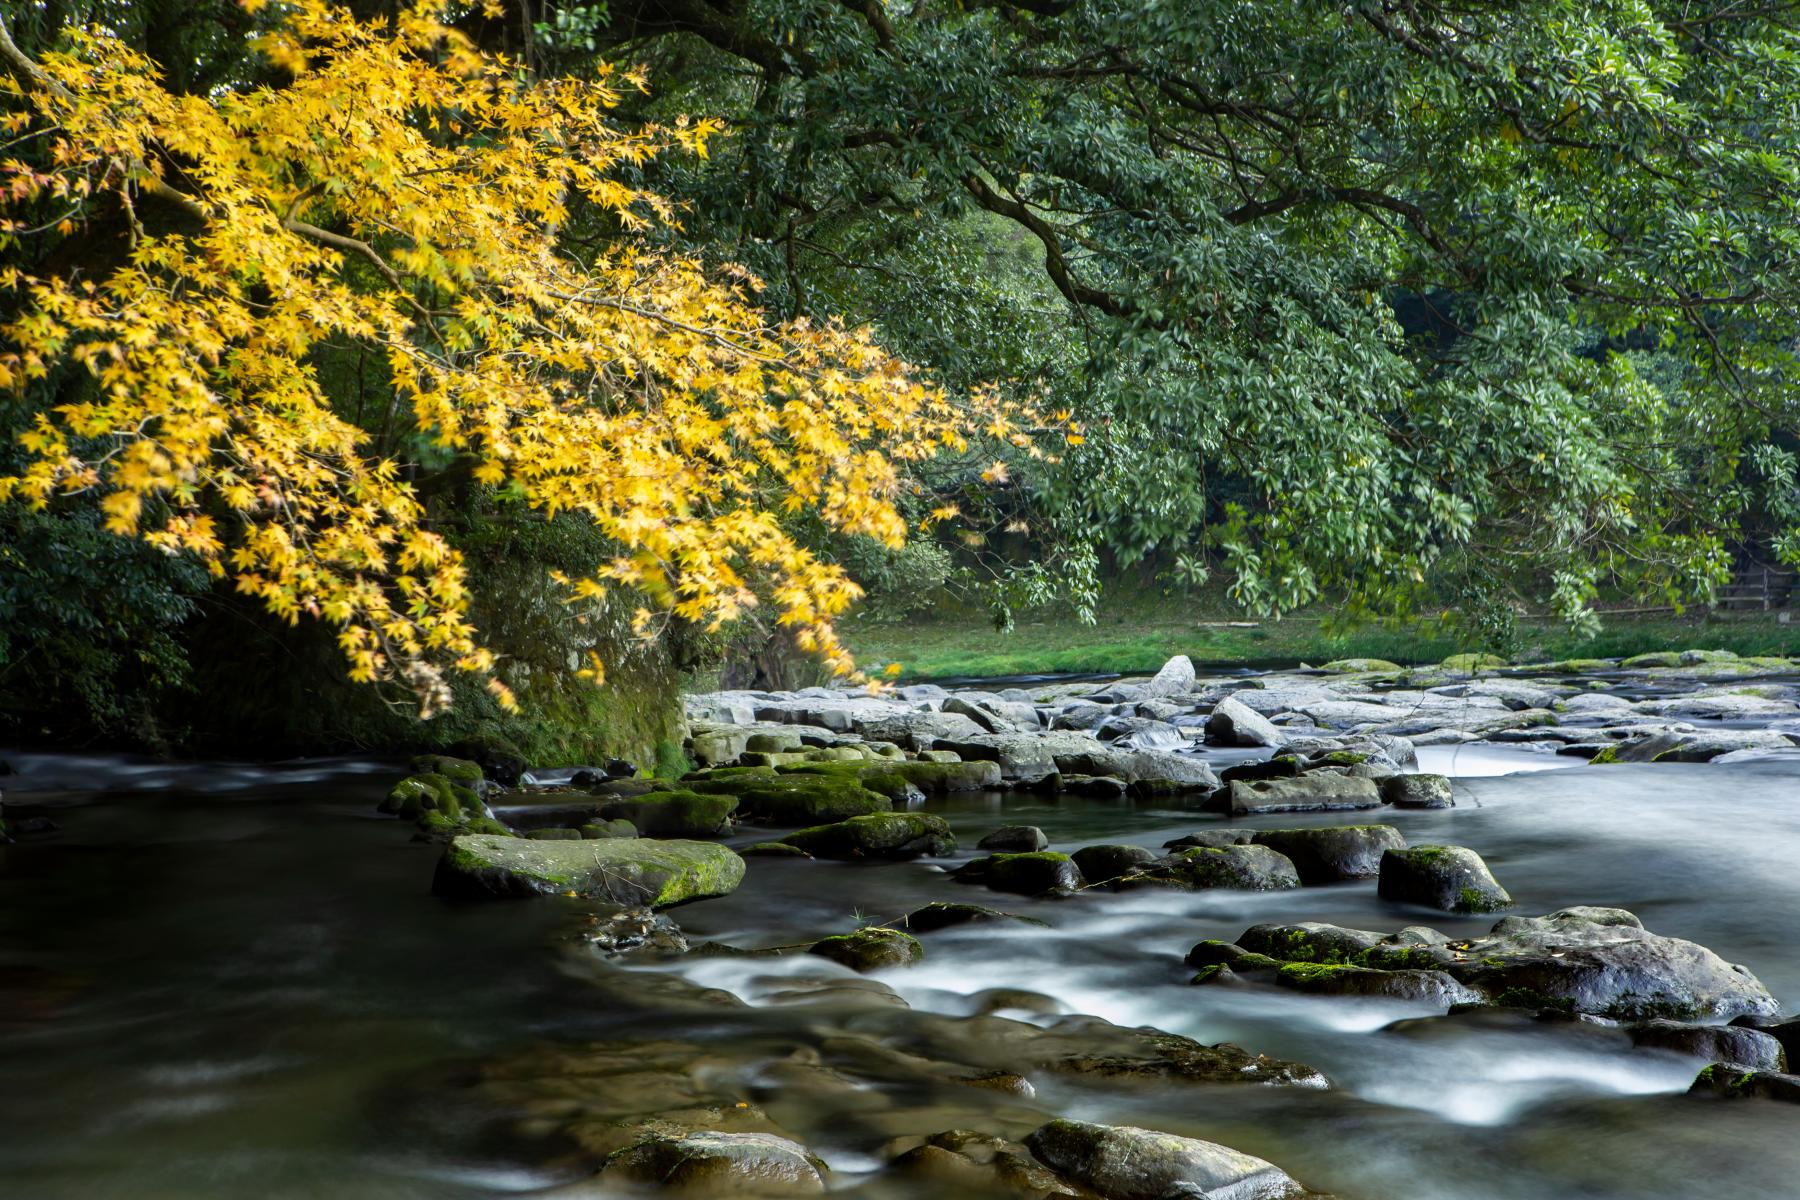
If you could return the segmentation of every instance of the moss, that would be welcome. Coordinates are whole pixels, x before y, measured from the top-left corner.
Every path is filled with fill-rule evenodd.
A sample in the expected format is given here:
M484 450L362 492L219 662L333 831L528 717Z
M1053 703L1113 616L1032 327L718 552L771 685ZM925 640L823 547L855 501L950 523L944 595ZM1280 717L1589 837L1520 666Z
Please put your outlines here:
M1229 973L1229 967L1225 964L1219 963L1204 967L1195 973L1189 981L1191 985L1202 985L1215 982L1220 976Z
M613 819L602 822L594 822L579 826L582 836L589 839L612 838L633 838L638 836L638 830L631 821L622 819Z
M784 842L814 855L825 857L911 857L921 854L940 856L955 852L956 840L945 820L938 815L913 812L863 814L840 822L800 830L783 838Z
M1348 972L1354 972L1367 969L1339 962L1335 963L1289 962L1280 966L1279 973L1282 978L1302 982L1312 982Z
M1510 987L1495 995L1490 1002L1496 1006L1544 1011L1571 1013L1575 1011L1574 1001L1567 997L1553 997L1537 990L1525 987Z
M1481 653L1462 653L1446 657L1440 665L1447 671L1475 673L1482 671L1503 669L1510 665L1508 660L1491 654Z
M620 798L601 805L600 815L609 819L627 821L646 837L707 837L729 832L730 817L738 806L738 799L733 795L672 790L652 792L635 798Z
M1617 664L1608 659L1588 658L1573 658L1561 660L1548 664L1547 670L1565 674L1586 674L1613 669Z
M465 786L479 784L485 778L482 769L478 764L466 759L436 754L416 755L411 761L410 766L415 773L436 775Z
M1512 906L1509 901L1473 887L1466 887L1460 890L1452 911L1465 914L1474 914L1501 911Z
M468 822L466 829L468 833L508 837L515 836L514 831L500 822L490 817L477 817Z
M1368 760L1369 754L1346 750L1335 750L1311 762L1315 766L1338 766L1349 767L1365 764Z
M651 773L654 778L668 780L678 780L694 770L695 765L684 752L680 744L672 739L666 738L657 740L653 749L653 765Z
M1619 748L1616 744L1603 748L1589 760L1589 765L1605 765L1619 763Z
M1620 663L1621 667L1634 670L1649 668L1671 668L1679 666L1681 657L1680 652L1670 651L1663 651L1636 655L1625 659Z
M536 841L575 841L582 840L582 835L579 830L569 828L552 827L528 830L522 836L528 839Z
M741 882L745 868L742 857L715 843L642 839L579 839L571 840L537 840L483 836L458 836L440 861L433 888L441 894L462 898L523 896L566 893L607 898L621 904L646 904L661 907L730 892Z
M803 773L774 776L747 776L696 783L695 790L736 795L740 811L749 818L775 824L808 826L866 814L892 811L890 798L865 788L856 779Z
M1324 671L1338 673L1398 673L1405 669L1399 664L1385 659L1364 657L1333 660L1322 665L1319 669Z
M824 938L810 947L809 952L838 962L860 972L897 966L912 966L924 958L924 949L917 939L902 931L885 927L869 927L847 934Z

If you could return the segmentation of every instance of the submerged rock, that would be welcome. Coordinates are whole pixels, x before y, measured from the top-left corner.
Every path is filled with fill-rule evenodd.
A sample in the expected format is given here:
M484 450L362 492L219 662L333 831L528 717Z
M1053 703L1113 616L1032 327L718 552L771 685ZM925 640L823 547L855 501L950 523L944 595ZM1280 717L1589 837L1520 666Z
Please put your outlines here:
M1291 860L1301 882L1310 885L1362 878L1377 874L1385 851L1405 848L1406 840L1395 827L1384 825L1340 825L1309 828L1258 831L1252 835L1252 843L1271 848Z
M890 812L860 815L840 822L803 829L782 838L783 842L816 857L908 859L924 855L941 856L953 853L957 843L946 821L935 814Z
M970 924L997 921L1012 921L1035 925L1043 925L1039 921L979 905L954 902L933 902L913 911L893 924L902 925L910 932L923 933Z
M744 876L744 859L722 846L705 842L634 839L585 839L569 841L538 841L483 835L465 835L452 841L438 865L432 888L438 894L458 898L518 897L567 893L605 898L621 904L660 907L732 892Z
M1479 854L1463 846L1424 845L1405 849L1388 849L1382 854L1379 866L1378 893L1385 898L1429 906L1453 913L1485 913L1511 906L1512 899L1494 878Z
M1059 1119L1034 1130L1024 1141L1036 1158L1057 1173L1109 1200L1170 1200L1174 1197L1190 1197L1196 1200L1287 1200L1308 1194L1296 1181L1269 1162L1214 1143L1131 1126L1113 1126Z
M830 959L859 972L914 965L924 958L924 949L911 934L885 927L867 927L846 935L838 935L822 939L808 948L808 953Z

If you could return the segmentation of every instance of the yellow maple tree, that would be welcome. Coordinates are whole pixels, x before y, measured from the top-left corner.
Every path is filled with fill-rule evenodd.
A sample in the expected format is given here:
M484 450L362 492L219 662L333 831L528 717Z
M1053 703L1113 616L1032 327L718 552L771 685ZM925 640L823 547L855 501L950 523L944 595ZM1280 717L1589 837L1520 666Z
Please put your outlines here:
M321 0L298 0L258 48L289 77L284 86L181 96L163 89L153 64L100 29L76 31L65 48L34 60L20 52L0 16L10 135L47 137L48 155L0 162L0 250L31 234L24 206L67 206L48 236L71 236L97 204L120 205L132 231L128 259L100 281L0 267L0 283L19 302L0 343L0 385L22 390L75 363L92 377L72 402L43 405L22 437L28 465L0 482L0 502L100 504L109 529L200 560L288 621L312 616L335 624L353 679L402 682L428 714L448 703L450 670L478 673L506 706L514 703L470 619L463 557L435 531L399 464L372 456L365 432L336 412L308 356L328 341L376 347L420 433L538 509L589 517L617 549L587 577L560 578L577 604L622 586L640 592L646 637L663 614L717 628L762 601L836 672L854 671L832 624L859 592L841 570L795 543L782 518L811 510L830 528L900 546L908 532L896 505L907 465L987 436L1031 449L1031 413L988 393L954 400L859 332L828 323L771 323L754 303L755 279L652 248L641 233L676 217L663 198L620 181L620 170L672 148L704 156L716 121L623 129L610 117L623 89L647 86L638 73L603 69L595 80L537 79L446 26L439 3L416 4L391 21L363 22ZM599 253L578 257L557 236L578 204L610 215L623 233ZM172 219L143 220L152 204Z

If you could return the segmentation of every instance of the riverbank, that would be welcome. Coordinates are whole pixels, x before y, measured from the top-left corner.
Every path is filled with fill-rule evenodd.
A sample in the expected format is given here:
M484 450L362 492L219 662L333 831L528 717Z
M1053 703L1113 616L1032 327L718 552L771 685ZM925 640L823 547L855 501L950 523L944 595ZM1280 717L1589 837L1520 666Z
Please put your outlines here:
M1154 672L1170 655L1185 654L1202 668L1254 667L1273 668L1351 658L1378 658L1415 666L1474 649L1435 619L1400 628L1368 627L1346 632L1328 631L1325 613L1308 613L1273 621L1252 621L1212 603L1136 595L1108 599L1095 625L1084 625L1065 609L1054 608L1022 614L1012 632L997 632L986 614L972 611L910 617L905 623L885 623L853 617L843 622L841 633L865 670L900 663L900 678L908 681L1049 674L1126 674ZM1781 624L1774 613L1712 614L1697 612L1679 617L1667 614L1609 616L1601 634L1582 638L1555 621L1522 622L1519 663L1625 656L1692 647L1729 650L1745 657L1800 655L1800 624Z

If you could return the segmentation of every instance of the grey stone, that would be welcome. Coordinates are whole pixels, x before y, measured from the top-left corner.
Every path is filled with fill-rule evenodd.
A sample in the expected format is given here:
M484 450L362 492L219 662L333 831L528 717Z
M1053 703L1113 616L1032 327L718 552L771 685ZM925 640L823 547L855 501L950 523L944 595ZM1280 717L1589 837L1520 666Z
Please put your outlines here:
M1025 1140L1034 1156L1058 1174L1110 1200L1285 1200L1306 1195L1303 1188L1273 1164L1218 1144L1131 1126L1111 1126L1059 1119L1037 1128Z
M1385 898L1430 906L1450 913L1480 913L1494 911L1511 905L1512 899L1494 878L1479 854L1463 846L1424 845L1405 849L1387 849L1382 855L1379 866L1378 894Z

